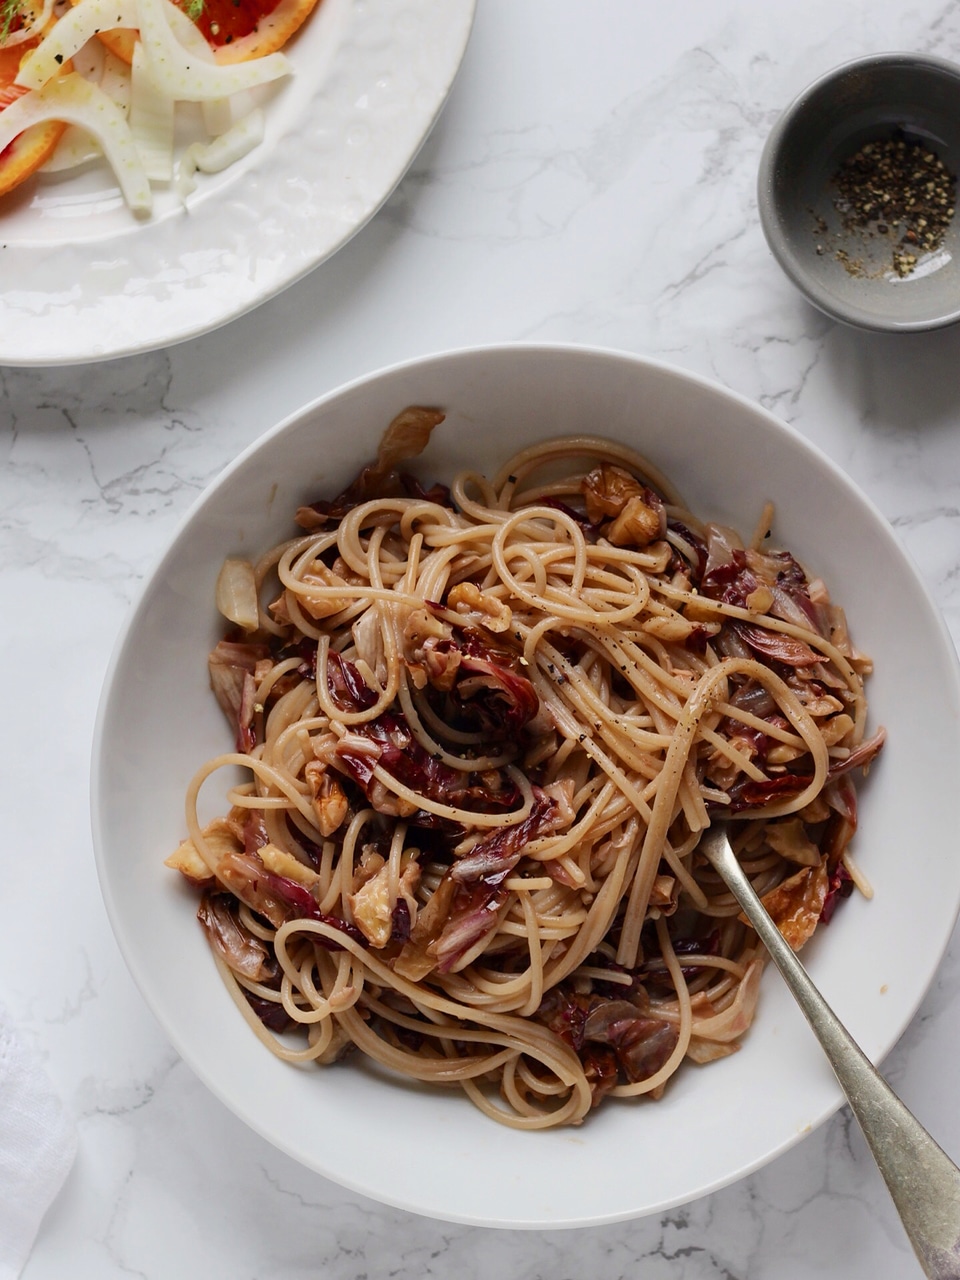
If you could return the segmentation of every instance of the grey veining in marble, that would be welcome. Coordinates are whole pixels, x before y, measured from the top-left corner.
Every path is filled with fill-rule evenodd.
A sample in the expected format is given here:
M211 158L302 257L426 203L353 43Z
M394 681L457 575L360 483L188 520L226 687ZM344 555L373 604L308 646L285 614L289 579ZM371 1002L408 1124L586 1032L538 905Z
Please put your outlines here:
M481 0L473 37L447 109L404 181L372 223L316 272L249 315L190 344L99 366L0 371L0 577L5 605L5 915L0 937L0 990L80 1123L81 1155L39 1238L24 1280L191 1280L357 1280L361 1277L646 1280L904 1280L919 1274L861 1137L845 1112L744 1182L658 1218L571 1233L503 1233L433 1223L370 1203L302 1169L240 1125L176 1057L128 978L106 922L93 865L86 804L89 751L101 677L136 586L196 494L246 443L307 400L382 364L451 346L508 339L577 340L652 354L709 376L769 407L828 453L872 498L901 535L958 639L960 628L960 329L900 339L843 330L809 308L780 273L762 241L754 193L762 140L782 105L826 68L864 52L905 47L960 60L960 3L852 4L678 0L666 7L625 0ZM884 1066L891 1083L954 1158L959 1154L960 956L954 943L914 1021Z

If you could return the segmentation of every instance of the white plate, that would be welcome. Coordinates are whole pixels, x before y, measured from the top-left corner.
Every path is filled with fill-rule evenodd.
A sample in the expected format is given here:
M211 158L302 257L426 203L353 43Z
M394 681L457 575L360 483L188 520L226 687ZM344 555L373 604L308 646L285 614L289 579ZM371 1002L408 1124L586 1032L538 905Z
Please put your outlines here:
M3 251L3 305L0 309L0 365L45 365L87 362L149 350L194 337L243 314L307 273L344 244L378 209L402 177L441 111L467 46L476 0L323 0L287 50L296 73L265 94L267 136L263 144L225 174L204 176L186 211L171 191L161 191L151 220L141 223L125 207L111 174L103 163L71 175L38 176L0 202L0 247Z
M877 895L850 898L803 952L813 976L874 1061L889 1050L917 1008L949 939L960 900L955 797L960 768L960 684L954 647L916 572L884 519L837 467L793 431L756 405L686 373L623 354L576 348L519 346L461 352L409 363L360 380L303 410L250 447L199 499L148 583L118 645L101 704L94 757L93 802L95 842L104 897L121 949L145 998L186 1062L236 1114L276 1145L326 1176L380 1200L439 1218L497 1226L573 1227L661 1211L724 1185L765 1163L830 1115L841 1103L838 1087L801 1015L774 970L765 973L757 1018L739 1053L702 1068L686 1065L658 1102L608 1101L578 1129L529 1133L501 1128L460 1096L387 1080L356 1057L326 1070L299 1070L275 1059L251 1033L222 986L195 917L195 896L161 863L183 835L183 797L193 770L229 744L231 735L207 685L206 656L221 631L212 598L220 563L227 553L253 554L288 536L297 504L339 491L373 453L385 424L410 403L439 404L449 412L416 469L423 479L447 478L458 464L491 470L534 438L586 429L629 441L662 467L697 513L750 530L766 498L777 502L776 539L826 580L847 611L854 639L876 662L868 688L871 725L885 724L889 741L861 791L861 823L853 848ZM210 816L223 804L212 783L204 794Z

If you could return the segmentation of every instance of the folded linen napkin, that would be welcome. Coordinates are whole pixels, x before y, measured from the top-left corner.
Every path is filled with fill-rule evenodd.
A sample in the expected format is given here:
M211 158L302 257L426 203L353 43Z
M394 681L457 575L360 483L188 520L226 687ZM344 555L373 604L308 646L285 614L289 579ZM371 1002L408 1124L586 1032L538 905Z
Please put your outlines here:
M6 1010L0 1005L0 1280L15 1280L21 1274L44 1215L60 1189L75 1158L77 1146L76 1128L55 1093L41 1061L16 1031Z

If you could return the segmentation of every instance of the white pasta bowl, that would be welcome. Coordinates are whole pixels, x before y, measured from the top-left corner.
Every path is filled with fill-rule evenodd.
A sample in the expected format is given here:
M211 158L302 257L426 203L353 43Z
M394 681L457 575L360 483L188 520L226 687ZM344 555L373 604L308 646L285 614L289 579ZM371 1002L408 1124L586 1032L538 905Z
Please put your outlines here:
M492 472L519 447L548 436L586 431L630 442L668 475L697 514L751 531L767 498L776 504L775 540L825 580L846 610L854 639L876 662L868 687L872 726L885 725L889 742L863 787L855 853L876 892L872 902L854 894L803 951L812 976L872 1059L882 1059L911 1019L940 961L960 906L960 862L948 853L955 836L954 794L960 770L960 687L953 645L914 568L883 518L837 467L793 431L745 399L676 369L630 355L575 347L507 346L453 352L392 367L327 395L267 433L225 470L193 507L146 585L118 643L104 690L97 727L92 792L94 839L104 898L120 947L143 996L182 1057L216 1095L257 1132L313 1170L378 1200L441 1219L499 1227L569 1227L615 1221L667 1209L728 1184L784 1151L838 1109L840 1090L798 1011L773 970L765 973L757 1016L738 1053L704 1067L683 1066L660 1101L608 1100L577 1129L528 1132L505 1129L475 1110L463 1095L400 1082L354 1056L328 1069L299 1069L274 1058L254 1037L223 988L195 914L195 898L163 861L184 835L183 799L190 778L204 760L230 747L230 732L208 688L206 656L221 634L213 590L224 556L264 550L288 535L297 505L339 492L375 453L383 428L410 403L442 406L448 415L415 468L424 480L446 479L461 466Z

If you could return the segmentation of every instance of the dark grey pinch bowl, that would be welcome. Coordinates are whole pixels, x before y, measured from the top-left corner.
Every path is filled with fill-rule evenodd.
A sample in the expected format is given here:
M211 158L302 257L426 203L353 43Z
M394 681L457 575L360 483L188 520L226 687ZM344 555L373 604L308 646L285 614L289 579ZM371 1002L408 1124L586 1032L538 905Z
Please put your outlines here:
M838 194L832 179L842 161L870 142L897 134L926 143L954 176L960 171L960 68L945 60L909 53L886 53L855 60L830 71L805 90L786 110L768 137L760 163L758 193L761 224L771 250L788 277L818 309L838 320L870 331L915 332L944 327L960 320L960 210L952 219L939 249L919 254L915 270L901 277L893 268L893 239L845 230L833 199ZM839 250L858 266L853 270L837 255Z

